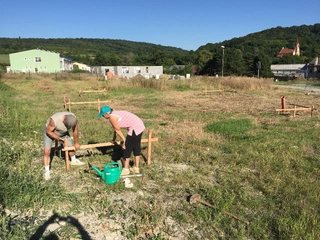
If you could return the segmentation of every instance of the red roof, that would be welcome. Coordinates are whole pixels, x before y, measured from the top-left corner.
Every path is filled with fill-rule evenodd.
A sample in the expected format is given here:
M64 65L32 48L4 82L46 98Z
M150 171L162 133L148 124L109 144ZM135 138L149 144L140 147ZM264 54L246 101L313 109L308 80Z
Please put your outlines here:
M295 50L294 49L284 48L278 53L277 57L281 57L286 54L291 54L292 55L293 54Z

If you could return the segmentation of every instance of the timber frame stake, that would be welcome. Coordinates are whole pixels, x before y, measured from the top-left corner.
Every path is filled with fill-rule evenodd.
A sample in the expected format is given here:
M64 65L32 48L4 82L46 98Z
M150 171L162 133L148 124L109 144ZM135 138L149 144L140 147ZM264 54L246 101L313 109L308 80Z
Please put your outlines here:
M292 108L286 108L286 103L285 98L283 95L281 98L281 104L282 108L280 109L276 109L279 115L279 113L286 113L292 111L293 111L293 117L295 117L297 111L310 111L311 113L311 117L313 117L315 109L316 110L318 109L314 108L314 105L313 105L310 107L308 107L296 104L288 104L295 106Z
M148 130L148 138L146 139L141 139L141 143L146 143L148 144L147 151L147 164L150 165L151 163L151 158L152 142L158 141L158 138L154 137L152 137L152 130ZM80 145L80 149L90 149L92 152L92 148L100 147L113 146L117 145L121 145L121 143L120 141L115 144L114 144L110 142L93 144L84 145ZM69 159L69 151L71 150L75 150L75 147L73 146L68 146L68 142L66 138L65 137L64 145L64 149L63 147L62 151L65 151L66 171L68 171L70 170Z
M220 89L208 90L206 86L206 89L201 92L205 93L207 95L209 93L221 92L222 95L224 95L224 91L225 93L224 89Z
M80 88L79 93L79 97L82 97L82 93L99 93L103 92L105 96L106 94L106 88L102 89L104 90L81 90Z
M70 98L67 99L64 95L64 109L66 109L68 105L68 109L70 113L71 111L71 105L75 105L88 104L97 104L98 112L99 112L101 107L101 103L106 103L111 102L110 100L100 101L100 99L96 100L98 101L90 102L71 102Z

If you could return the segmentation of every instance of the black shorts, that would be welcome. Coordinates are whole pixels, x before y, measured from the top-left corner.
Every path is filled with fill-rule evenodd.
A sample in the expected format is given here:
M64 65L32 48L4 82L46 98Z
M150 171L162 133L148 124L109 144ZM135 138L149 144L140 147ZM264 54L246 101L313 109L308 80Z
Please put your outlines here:
M140 156L141 152L141 145L142 133L138 135L137 136L133 130L132 135L132 136L127 135L126 138L125 146L126 148L123 153L125 159L126 158L130 158L131 156L132 151L134 155L135 156Z

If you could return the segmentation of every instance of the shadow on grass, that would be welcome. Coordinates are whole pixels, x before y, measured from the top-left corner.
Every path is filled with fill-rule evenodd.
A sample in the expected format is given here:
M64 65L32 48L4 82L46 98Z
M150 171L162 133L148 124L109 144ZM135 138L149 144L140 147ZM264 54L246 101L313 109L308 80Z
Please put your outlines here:
M51 224L53 224L62 221L72 225L72 226L76 227L78 231L81 236L81 239L90 240L92 239L88 233L83 227L77 219L71 216L63 217L59 216L58 214L54 214L42 225L38 228L36 232L31 236L29 240L41 240L39 239L52 240L59 239L59 238L55 233L51 233L47 236L44 237L43 235L46 230L49 226Z
M97 147L96 149L101 152L102 155L107 155L111 156L111 160L115 162L120 161L122 158L123 160L123 150L121 145L113 145L115 146L101 147ZM144 162L147 163L147 159L146 156L141 153L141 156ZM141 150L145 150L148 148L146 147L142 147ZM91 142L87 144L95 144Z
M115 146L97 147L95 148L103 155L107 155L111 156L111 160L115 162L123 160L123 150L121 145L113 145ZM61 146L56 147L58 148L53 147L51 148L50 155L50 164L51 166L54 156L56 156L64 160L65 162L65 152L61 150L63 147ZM93 155L94 153L88 149L86 154L77 154L78 159L79 158L90 155ZM146 164L147 162L147 158L142 152L141 154L142 159ZM147 147L142 147L141 150L142 151L147 149ZM88 144L96 144L96 142L88 142ZM130 161L130 165L133 166L133 161Z

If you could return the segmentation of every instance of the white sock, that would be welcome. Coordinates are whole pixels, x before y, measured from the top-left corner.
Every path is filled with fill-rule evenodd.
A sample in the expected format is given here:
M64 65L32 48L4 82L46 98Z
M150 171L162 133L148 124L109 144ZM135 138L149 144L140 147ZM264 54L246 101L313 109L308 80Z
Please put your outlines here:
M45 171L48 172L50 171L50 166L45 166Z
M76 156L75 155L71 157L71 161L75 161L76 160Z

